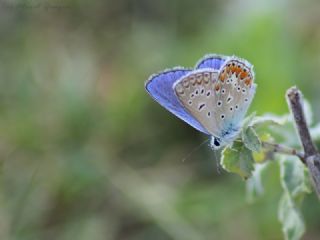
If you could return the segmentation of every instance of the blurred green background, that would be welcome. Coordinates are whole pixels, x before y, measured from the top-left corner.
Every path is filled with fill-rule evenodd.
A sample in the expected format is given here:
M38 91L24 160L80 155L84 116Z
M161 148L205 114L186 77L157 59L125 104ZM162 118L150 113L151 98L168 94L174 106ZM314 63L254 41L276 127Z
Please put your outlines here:
M262 114L269 112L280 114L288 112L284 96L286 89L296 83L313 106L315 120L320 121L320 75L320 2L315 0L300 1L276 0L267 1L241 0L216 1L168 0L160 1L136 0L80 1L1 0L0 9L0 149L1 163L0 216L0 239L49 239L136 240L152 239L156 240L233 239L282 239L281 226L277 219L277 208L281 192L278 163L271 163L262 180L266 187L264 197L251 204L246 201L245 183L239 176L217 171L214 152L206 145L189 155L191 151L207 138L172 115L151 99L144 90L144 82L152 73L178 65L192 67L204 54L211 53L234 54L247 59L255 65L257 93L250 110ZM315 195L309 195L302 207L308 229L303 239L320 239L320 207Z

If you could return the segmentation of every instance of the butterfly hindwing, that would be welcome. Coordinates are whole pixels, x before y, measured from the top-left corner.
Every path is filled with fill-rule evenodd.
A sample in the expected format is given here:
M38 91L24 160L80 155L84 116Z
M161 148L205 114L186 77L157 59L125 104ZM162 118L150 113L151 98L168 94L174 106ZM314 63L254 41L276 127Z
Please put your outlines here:
M216 112L217 114L217 118L221 120L219 126L220 129L224 129L222 135L226 133L231 132L240 128L243 119L247 111L254 96L256 86L254 83L254 74L252 65L246 61L235 57L232 57L224 63L220 70L217 80L214 87L217 95L217 105L219 105Z

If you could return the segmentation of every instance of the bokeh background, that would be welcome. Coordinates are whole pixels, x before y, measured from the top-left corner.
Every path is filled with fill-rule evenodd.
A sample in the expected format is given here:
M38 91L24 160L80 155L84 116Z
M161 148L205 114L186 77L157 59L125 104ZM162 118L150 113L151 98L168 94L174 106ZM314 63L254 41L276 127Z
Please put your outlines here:
M203 55L210 53L235 54L247 59L255 65L257 93L250 110L262 114L269 112L279 114L286 113L285 89L297 84L312 105L315 120L320 121L320 2L315 0L300 1L296 0L235 0L219 1L165 0L161 1L141 0L73 1L1 0L0 9L0 158L1 162L0 187L0 239L47 239L136 240L152 239L156 240L235 239L282 239L281 226L277 219L278 202L281 195L278 163L271 163L263 178L265 196L250 204L246 199L245 182L238 176L217 170L214 152L206 144L191 152L207 138L172 115L151 99L144 90L144 82L152 73L178 65L192 67ZM318 200L311 194L302 205L307 228L304 239L320 239L320 209Z

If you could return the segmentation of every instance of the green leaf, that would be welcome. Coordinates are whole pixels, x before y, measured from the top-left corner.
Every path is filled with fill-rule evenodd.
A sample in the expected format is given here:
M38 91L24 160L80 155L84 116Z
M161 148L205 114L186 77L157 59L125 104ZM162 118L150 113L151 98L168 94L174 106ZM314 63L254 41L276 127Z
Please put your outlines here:
M255 168L252 174L252 177L250 178L246 181L246 185L247 201L251 203L253 202L264 194L264 189L261 181L261 177L263 173L267 168L267 167L269 164L269 162L265 162L267 163L259 164L255 164Z
M256 112L251 113L248 117L247 117L244 119L242 124L243 128L246 128L251 125L252 121L254 121L256 114Z
M269 151L270 150L266 150L262 148L261 147L261 151L257 152L254 152L252 153L255 163L263 163L267 160L273 160L274 156L273 152Z
M276 116L278 115L269 114L265 114L267 115L255 117L252 121L250 126L254 127L255 128L263 128L271 126L280 126L288 122L289 116L290 115Z
M252 121L250 126L253 127L260 139L267 133L274 138L279 141L281 141L284 137L282 133L281 132L286 124L289 124L289 115L286 115L280 116L269 114L267 114L263 116L255 117ZM290 129L290 132L295 132Z
M280 174L281 184L283 188L295 202L301 201L306 193L310 193L312 188L308 171L304 165L298 158L286 156L280 159Z
M246 147L252 151L259 152L261 148L261 142L257 134L253 128L249 126L250 127L246 127L248 128L243 129L242 134L242 139Z
M282 223L282 228L286 239L293 240L300 239L303 234L305 230L304 222L301 216L299 208L305 195L306 194L311 192L311 185L310 178L308 174L308 170L300 160L295 157L282 156L280 160L280 176L281 184L284 190L284 193L280 201L278 213L280 222Z
M282 224L282 230L284 234L286 240L298 240L301 238L305 231L305 225L300 212L298 208L296 207L294 202L290 197L290 195L286 192L285 191L283 195L281 198L279 205L278 212L278 216L279 220Z
M222 153L221 164L224 169L229 172L235 173L239 175L243 178L245 179L249 178L252 174L252 172L254 169L253 163L254 163L252 152L247 148L245 146L242 141L235 141L232 145L227 147L223 149Z
M256 152L252 152L255 163L262 163L266 161L267 160L274 160L274 152L269 150L269 149L261 147L260 151ZM268 142L272 142L273 140L273 139L269 133L264 133L259 136L259 138L261 142L265 141ZM262 147L262 144L261 145Z

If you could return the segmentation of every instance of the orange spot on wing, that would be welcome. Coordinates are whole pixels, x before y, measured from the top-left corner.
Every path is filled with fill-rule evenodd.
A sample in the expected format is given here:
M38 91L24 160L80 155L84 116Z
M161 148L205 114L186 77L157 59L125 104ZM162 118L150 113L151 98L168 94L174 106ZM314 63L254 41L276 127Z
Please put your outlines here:
M240 78L243 79L248 76L248 73L243 71L240 73Z
M224 82L226 77L226 73L222 73L220 76L220 81L223 82Z
M183 79L183 85L185 88L189 87L189 82L186 78L184 81Z
M242 70L243 69L239 66L238 66L235 71L236 71L236 75L238 75Z
M218 82L215 86L215 91L219 91L220 89L220 84Z
M210 73L206 73L208 72L204 73L204 81L205 83L209 83L210 75Z
M244 83L248 86L251 85L252 80L250 79L252 78L249 78L245 79Z
M202 80L202 74L197 74L196 77L196 82L199 84L201 84Z

